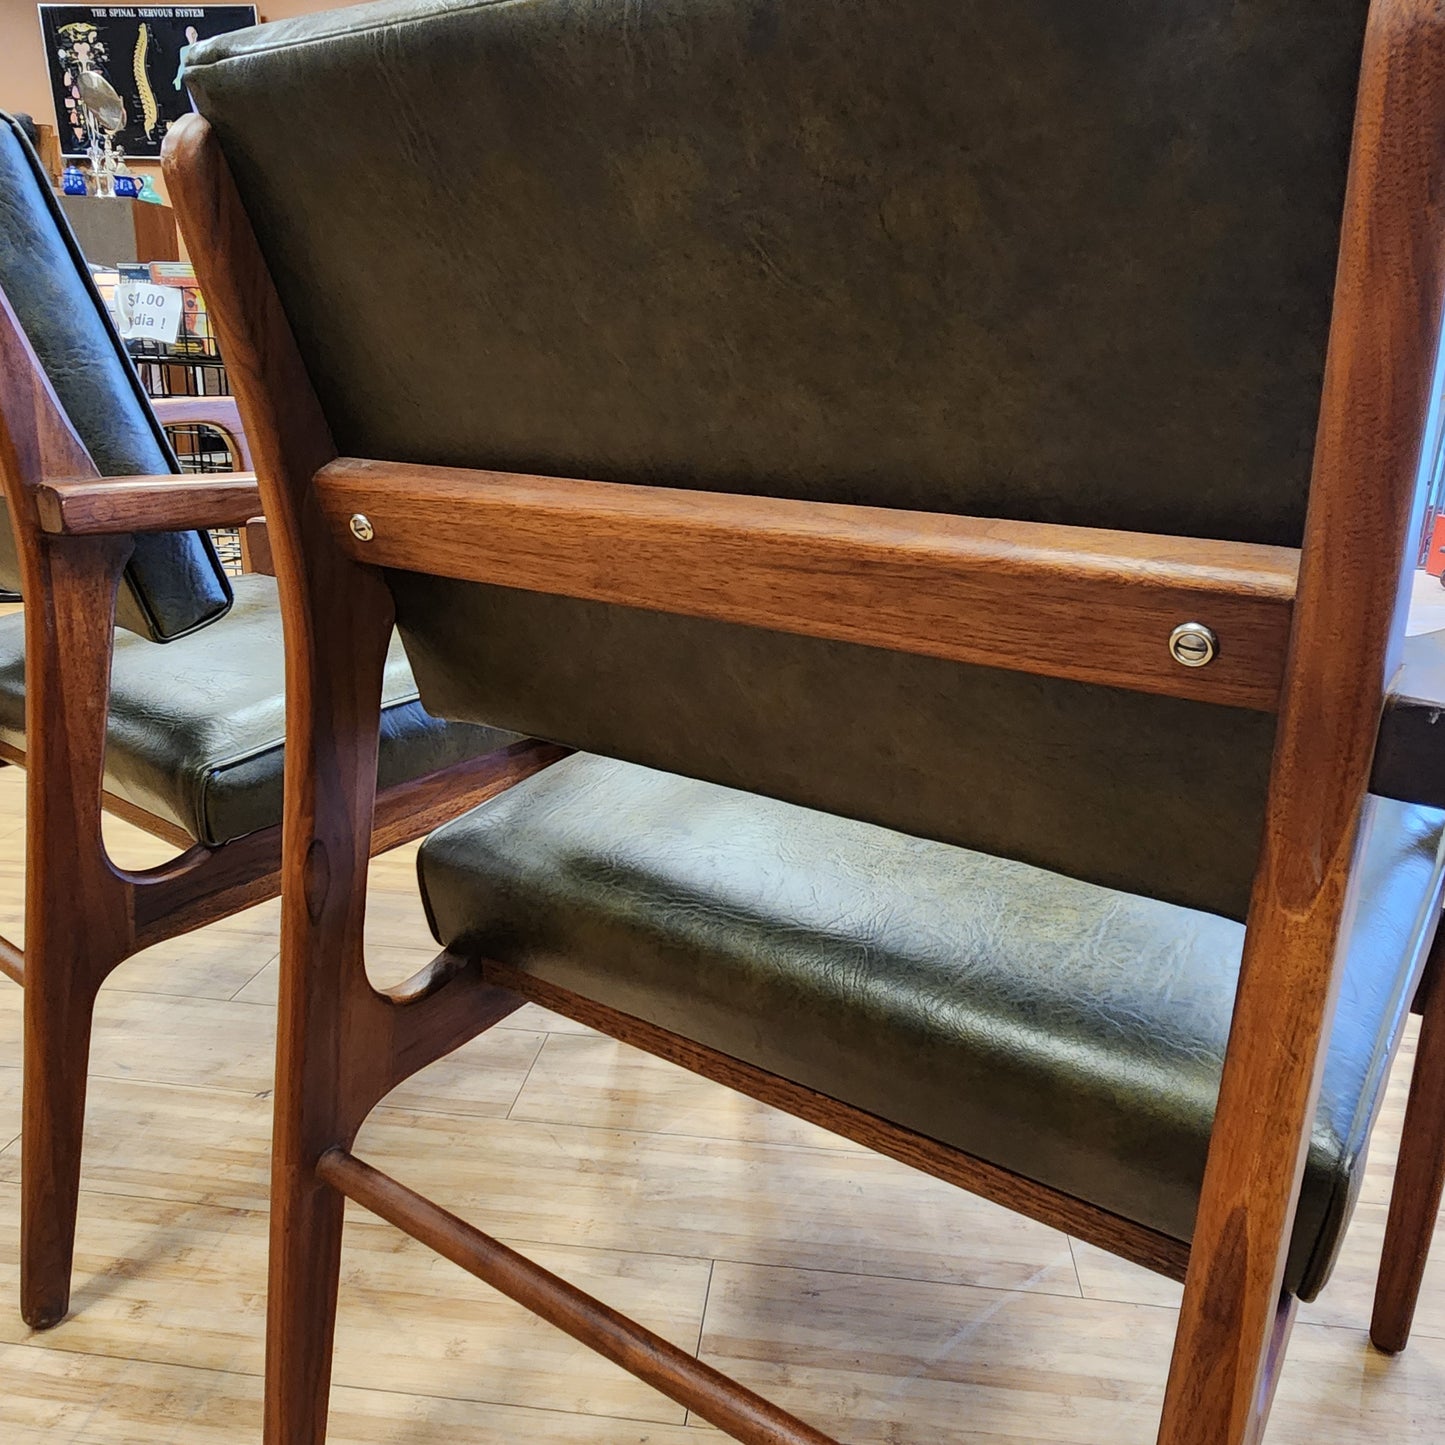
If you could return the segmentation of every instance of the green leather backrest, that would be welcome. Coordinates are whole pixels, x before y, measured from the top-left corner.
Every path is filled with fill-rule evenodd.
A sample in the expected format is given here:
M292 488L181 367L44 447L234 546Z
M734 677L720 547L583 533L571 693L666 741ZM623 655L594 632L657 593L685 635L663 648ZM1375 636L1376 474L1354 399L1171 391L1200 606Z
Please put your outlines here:
M44 173L17 122L0 113L0 287L15 312L70 421L102 475L158 474L179 471L174 455L151 410ZM188 533L139 536L118 595L117 617L122 626L159 642L175 639L225 614L232 602L231 586L206 533ZM7 509L0 507L0 582L15 591L21 588L19 561Z
M226 150L342 453L1285 544L1301 541L1366 0L858 0L393 0L217 38L192 52L188 82ZM1093 879L1242 916L1256 853L1273 726L1260 716L603 607L410 577L392 581L427 705L1006 854Z

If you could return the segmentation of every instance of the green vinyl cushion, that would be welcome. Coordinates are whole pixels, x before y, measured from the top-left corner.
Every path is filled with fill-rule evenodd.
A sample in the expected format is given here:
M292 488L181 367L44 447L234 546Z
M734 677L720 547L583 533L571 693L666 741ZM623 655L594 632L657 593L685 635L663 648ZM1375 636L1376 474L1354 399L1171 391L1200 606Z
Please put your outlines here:
M248 575L234 581L235 605L225 617L164 647L123 631L116 631L105 769L105 789L144 810L179 826L199 842L214 846L281 822L285 709L282 625L274 578ZM491 728L438 721L421 707L402 646L394 637L385 669L378 778L380 788L418 778L516 740ZM14 613L0 619L0 740L24 749L24 618Z
M1084 883L1023 864L588 755L576 755L439 830L423 844L418 870L437 940L503 962L1175 1237L1191 1237L1245 931L1234 921ZM1360 1184L1366 1145L1409 1003L1440 873L1442 814L1372 800L1361 891L1287 1272L1288 1288L1311 1299L1327 1279Z
M214 37L190 52L186 83L224 152L341 454L1293 546L1303 535L1367 0L644 0L388 0ZM1030 679L526 593L393 574L398 623L429 709L1014 858L1107 885L1243 918L1257 854L1273 720L1192 704Z

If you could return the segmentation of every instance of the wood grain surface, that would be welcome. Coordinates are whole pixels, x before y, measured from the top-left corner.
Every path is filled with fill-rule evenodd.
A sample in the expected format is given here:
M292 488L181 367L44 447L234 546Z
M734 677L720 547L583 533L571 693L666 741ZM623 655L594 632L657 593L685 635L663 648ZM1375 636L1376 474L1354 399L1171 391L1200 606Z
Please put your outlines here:
M969 662L1265 710L1275 708L1288 638L1298 556L1292 549L748 496L344 459L329 464L316 478L315 491L339 548L358 562L722 620ZM1190 620L1210 626L1219 639L1218 656L1204 668L1182 667L1168 652L1170 631ZM372 539L360 541L349 525L356 513L369 519Z

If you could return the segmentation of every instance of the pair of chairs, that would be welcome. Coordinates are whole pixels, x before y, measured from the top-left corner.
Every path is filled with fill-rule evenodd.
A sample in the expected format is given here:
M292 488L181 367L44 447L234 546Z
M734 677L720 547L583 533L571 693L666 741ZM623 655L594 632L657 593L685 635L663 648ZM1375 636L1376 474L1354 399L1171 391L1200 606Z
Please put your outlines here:
M6 118L0 130L0 463L9 525L0 520L0 584L24 589L24 612L0 618L0 757L27 769L26 914L24 947L0 938L0 969L25 988L22 1168L22 1315L37 1329L58 1323L68 1308L92 1014L97 991L116 966L136 952L275 895L279 891L284 689L280 607L272 576L228 578L203 527L242 523L261 510L254 475L184 479L99 298L42 170L19 127ZM505 771L506 738L490 729L440 722L424 712L399 645L386 662L378 806L370 843L377 851L411 840L484 797ZM174 861L145 872L128 872L109 861L100 834L105 809L182 849ZM95 535L86 482L100 473L150 510L136 536ZM221 398L166 402L165 420L223 426L244 456L244 432Z
M744 1441L821 1445L828 1438L380 1173L351 1152L364 1115L392 1085L531 999L1186 1282L1158 1439L1175 1445L1259 1440L1297 1304L1322 1288L1347 1223L1382 1087L1412 1001L1425 1011L1372 1334L1385 1350L1404 1346L1445 1165L1445 988L1438 986L1444 792L1438 638L1403 645L1404 604L1445 285L1445 17L1427 0L1261 0L1247 7L897 0L889 5L388 2L206 41L187 60L197 110L168 135L166 173L240 399L276 558L288 662L280 1011L265 1418L269 1445L323 1440L345 1199L384 1216ZM366 982L361 932L392 621L435 715L555 741L514 744L506 792L426 840L419 875L441 955L408 985L383 995ZM148 485L55 479L46 506L91 546L186 523Z
M361 1118L396 1079L530 998L1186 1281L1159 1439L1212 1445L1260 1438L1296 1304L1322 1287L1347 1221L1382 1084L1412 998L1426 1009L1374 1328L1382 1348L1402 1346L1440 1192L1443 993L1426 967L1442 904L1438 638L1405 655L1403 610L1445 277L1445 16L1428 0L1292 0L1159 6L899 0L887 6L429 1L374 6L209 41L189 59L196 116L170 133L167 168L255 445L289 624L288 771L267 1398L272 1445L322 1439L344 1199L367 1205L747 1442L825 1438L389 1179L350 1152ZM419 871L441 955L403 1000L367 988L360 933L381 655L394 617L433 710L584 748L428 839Z

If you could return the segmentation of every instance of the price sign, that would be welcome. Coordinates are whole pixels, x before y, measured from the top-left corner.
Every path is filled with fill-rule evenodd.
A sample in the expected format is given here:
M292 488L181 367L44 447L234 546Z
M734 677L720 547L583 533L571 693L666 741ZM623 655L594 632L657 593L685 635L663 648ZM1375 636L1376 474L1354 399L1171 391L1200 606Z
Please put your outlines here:
M124 281L116 286L114 306L120 334L125 339L144 339L168 345L173 344L178 336L183 314L183 296L180 288L140 282Z

